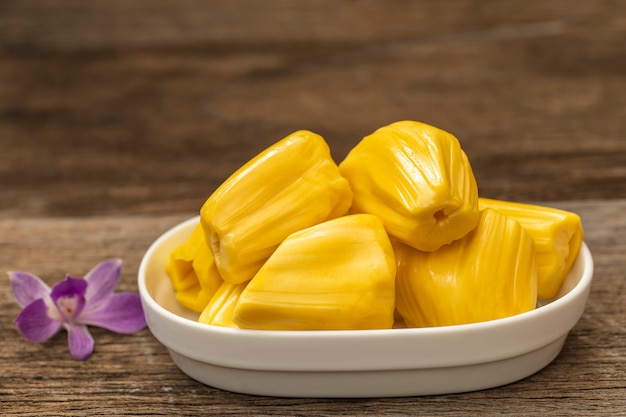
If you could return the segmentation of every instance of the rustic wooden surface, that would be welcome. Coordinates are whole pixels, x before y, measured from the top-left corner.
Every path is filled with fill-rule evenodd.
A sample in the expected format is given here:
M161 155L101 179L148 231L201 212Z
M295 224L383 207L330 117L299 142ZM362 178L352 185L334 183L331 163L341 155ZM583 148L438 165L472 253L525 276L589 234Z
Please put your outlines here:
M176 369L165 350L147 330L127 337L92 328L97 350L85 363L70 360L64 333L41 345L25 342L12 322L19 312L6 280L0 280L0 415L463 415L626 415L626 316L624 263L626 248L626 3L615 1L382 1L241 1L215 2L163 0L147 1L0 1L0 267L31 271L53 284L66 273L81 274L106 257L122 257L124 264L120 290L135 290L138 263L151 241L172 225L194 214L211 191L238 166L265 147L294 130L306 128L324 135L339 161L361 137L380 126L404 118L432 123L457 135L469 155L483 196L546 202L580 212L597 268L587 310L568 338L562 354L546 369L516 384L473 393L413 398L347 400L276 399L228 393L194 382Z

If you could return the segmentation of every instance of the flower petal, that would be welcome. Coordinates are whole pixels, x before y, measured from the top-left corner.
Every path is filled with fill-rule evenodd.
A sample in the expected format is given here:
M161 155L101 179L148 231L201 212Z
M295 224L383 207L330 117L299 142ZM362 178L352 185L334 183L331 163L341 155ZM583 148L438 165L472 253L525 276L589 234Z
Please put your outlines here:
M146 321L140 299L139 294L130 292L122 292L111 295L107 304L97 311L89 311L85 310L80 318L81 323L101 327L119 333L133 333L143 329L146 325Z
M61 322L51 319L48 315L48 307L43 299L37 299L23 309L16 319L15 322L21 332L27 340L36 343L44 342L57 333L61 326Z
M121 259L110 259L99 264L89 271L85 277L89 285L88 285L86 297L90 309L96 307L114 292L121 273Z
M56 302L59 298L64 297L85 297L86 291L88 284L86 280L82 278L75 278L68 276L64 279L53 286L50 295L51 299Z
M82 325L78 325L66 324L65 327L68 333L68 343L71 355L76 360L84 360L88 358L93 351L94 345L94 340L86 326Z
M85 295L88 285L87 281L82 278L75 278L67 276L65 280L61 281L53 286L49 296L55 304L64 321L74 321L75 318L79 316L85 305Z
M18 271L9 271L9 277L12 291L18 303L23 308L40 298L49 298L50 288L39 278L26 272Z

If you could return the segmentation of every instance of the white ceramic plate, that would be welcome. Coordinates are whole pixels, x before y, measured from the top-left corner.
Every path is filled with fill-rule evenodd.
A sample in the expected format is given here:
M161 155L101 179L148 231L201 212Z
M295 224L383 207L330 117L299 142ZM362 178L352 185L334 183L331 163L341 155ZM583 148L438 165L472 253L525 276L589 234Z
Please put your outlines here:
M172 228L155 241L147 251L141 263L138 276L138 285L149 328L157 339L168 349L176 365L191 378L211 386L235 392L261 395L297 397L382 397L439 394L473 391L507 384L524 378L544 368L559 354L569 332L581 317L587 301L593 274L593 261L588 248L585 244L557 299L530 312L507 318L480 323L436 328L344 331L261 331L224 328L197 323L197 314L178 305L164 269L170 252L187 238L199 220L194 217Z

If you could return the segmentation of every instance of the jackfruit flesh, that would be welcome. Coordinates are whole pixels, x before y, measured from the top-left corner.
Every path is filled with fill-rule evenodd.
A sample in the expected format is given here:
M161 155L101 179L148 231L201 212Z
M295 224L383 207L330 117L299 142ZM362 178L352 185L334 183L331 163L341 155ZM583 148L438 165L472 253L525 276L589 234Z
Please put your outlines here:
M497 319L515 315L534 309L537 301L537 285L534 242L531 236L520 224L495 210L487 209L480 212L479 222L475 229L463 238L432 252L422 252L395 240L394 247L398 263L396 282L396 295L397 309L408 327L426 327L465 324Z
M394 279L396 268L395 259L389 238L380 219L373 215L357 214L334 219L291 234L276 250L244 289L235 308L233 320L240 328L272 330L336 330L389 328L393 327L395 298Z
M243 166L227 179L206 201L200 211L205 237L215 258L219 272L225 281L236 284L250 280L281 242L291 233L343 215L348 211L352 200L352 192L346 179L342 177L336 164L333 160L328 146L322 137L310 131L300 130L288 136L262 152Z
M232 284L227 282L223 282L206 306L200 315L198 321L202 323L218 326L225 327L237 328L233 321L233 313L237 302L241 293L248 283Z
M166 272L170 279L177 300L183 306L197 312L201 312L223 281L216 267L213 256L204 239L204 232L199 222L189 237L172 251L166 265Z
M401 121L382 127L360 141L339 165L341 173L350 182L353 192L353 204L350 212L375 214L381 218L389 235L419 250L432 251L464 236L476 226L478 219L478 191L476 181L469 162L456 137L445 131L423 123L412 121Z
M440 129L415 121L402 121L382 127L361 140L337 167L323 138L307 130L297 131L266 149L230 176L206 201L200 211L200 221L188 239L171 253L166 268L179 304L199 313L199 322L224 327L273 330L346 330L441 326L479 322L516 315L535 308L537 301L556 297L582 246L583 232L580 218L574 213L543 206L480 198L471 166L456 137Z
M538 292L538 299L550 299L556 296L575 261L581 248L584 234L580 217L576 214L565 210L532 204L505 201L483 198L479 198L479 204L480 208L492 208L519 222L531 235L535 243L537 268Z

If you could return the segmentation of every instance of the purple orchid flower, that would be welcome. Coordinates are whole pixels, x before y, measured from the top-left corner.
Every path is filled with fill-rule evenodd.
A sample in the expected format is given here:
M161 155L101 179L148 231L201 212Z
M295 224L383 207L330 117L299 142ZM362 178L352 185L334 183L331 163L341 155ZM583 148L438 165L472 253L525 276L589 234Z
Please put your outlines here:
M142 329L147 325L138 293L128 292L114 293L121 271L121 259L110 259L97 265L82 278L68 276L62 281L50 288L39 278L26 272L16 271L9 272L11 287L16 300L24 308L14 321L26 339L35 343L45 342L59 331L62 327L67 331L70 353L75 360L86 360L91 354L94 347L94 341L87 327L89 325L100 327L119 333L130 334Z

